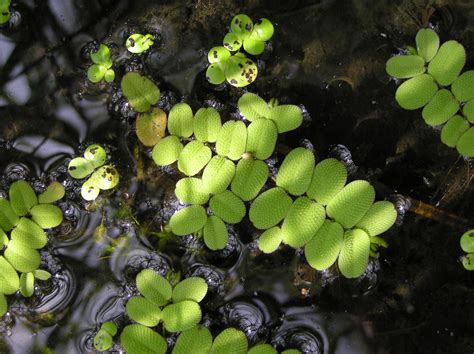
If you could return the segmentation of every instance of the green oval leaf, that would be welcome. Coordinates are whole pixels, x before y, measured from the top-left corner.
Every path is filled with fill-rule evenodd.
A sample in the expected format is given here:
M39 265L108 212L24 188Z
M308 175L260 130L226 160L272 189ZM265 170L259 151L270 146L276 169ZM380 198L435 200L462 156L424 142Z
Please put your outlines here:
M225 71L225 75L226 81L235 87L244 87L254 82L257 77L258 73L258 69L256 64L250 59L244 56L240 56L236 54L229 59L226 66Z
M440 43L440 39L436 32L429 28L420 29L417 34L415 39L416 41L417 51L420 56L427 62L431 61L435 56L438 51Z
M474 157L474 127L471 127L461 135L456 145L456 147L458 151L462 156L469 157Z
M202 326L197 326L185 331L180 334L173 349L172 354L187 354L191 353L196 354L208 354L212 345L212 336L210 332L206 327Z
M159 143L152 149L152 157L155 163L159 166L164 166L169 165L173 163L178 160L180 154L183 149L183 145L177 136L169 136L159 141Z
M78 157L71 160L68 166L68 172L71 177L75 179L80 179L84 178L89 175L94 171L94 164L90 161L82 157Z
M460 240L460 245L463 251L467 253L471 253L474 252L474 228L470 230L465 232L462 236Z
M265 48L265 42L257 39L254 39L250 38L245 40L243 44L244 50L248 53L252 55L259 55L263 53Z
M176 196L184 203L201 205L206 203L209 199L209 193L205 191L204 185L202 179L192 177L188 177L179 180L176 185L175 192Z
M208 286L206 282L203 278L199 277L190 277L181 281L174 287L172 295L173 302L176 303L186 300L191 300L196 302L200 302L206 295L208 290Z
M293 105L278 105L280 106L273 107L270 115L270 119L274 121L277 127L279 134L294 130L301 126L303 120L303 116L302 111L299 106Z
M263 118L270 118L270 108L268 104L261 98L257 95L253 93L246 93L240 97L238 101L238 108L240 112L248 121L252 122L258 119Z
M167 122L167 118L166 113L162 110L158 108L153 108L151 112L139 114L136 120L136 133L139 140L146 146L153 146L157 144L165 135L166 126Z
M139 296L136 296L131 298L127 301L126 308L127 315L134 321L138 323L149 327L153 327L157 326L160 321L161 317L161 311L160 307L156 304L143 297Z
M37 249L43 248L47 243L47 237L45 233L41 227L36 223L27 218L22 217L19 222L17 226L12 230L11 235L11 239L16 241L26 247Z
M41 261L39 253L34 249L25 246L21 243L12 239L8 244L6 249L4 255L6 259L17 271L25 273L34 271L39 268L40 262Z
M222 46L218 46L211 48L211 49L208 53L208 59L209 63L214 63L225 62L230 59L231 55L231 54L228 49Z
M219 217L224 221L231 224L239 223L242 220L246 213L246 208L242 200L233 193L227 190L221 193L215 195L211 197L209 205L211 210L215 215Z
M137 288L144 297L150 301L158 306L166 305L171 298L172 294L172 289L169 281L162 276L151 269L145 269L138 273L136 278L136 282Z
M100 329L94 337L94 342L93 340L94 348L100 351L106 351L110 349L113 345L113 338L107 331Z
M105 73L104 77L105 81L109 83L114 81L115 77L115 73L113 69L108 69Z
M47 271L40 269L38 269L34 271L33 272L34 277L40 280L45 281L51 278L52 274Z
M451 93L451 92L445 89L442 89L437 92L429 103L423 108L422 112L422 116L427 124L433 126L444 124L449 119L459 110L459 104L458 102Z
M278 354L278 351L269 344L258 344L250 349L247 354Z
M18 274L12 265L2 256L0 256L0 294L4 294L9 295L14 294L18 290L19 286L19 278Z
M218 85L222 84L225 80L225 75L224 71L225 69L225 65L221 63L217 63L209 65L206 71L206 78L211 84Z
M347 180L347 170L344 164L334 158L330 158L321 161L316 165L312 177L311 182L308 188L307 193L308 196L323 205L327 205L343 188Z
M169 224L173 233L177 235L186 235L191 234L198 231L202 229L206 223L207 217L205 209L201 206L197 205L193 205L184 208L175 213L170 219Z
M281 243L283 239L283 233L279 227L272 227L262 233L258 240L258 246L261 251L265 253L272 253L277 250Z
M53 203L63 198L65 191L64 187L58 182L57 181L53 181L47 188L45 191L38 196L38 202L42 204L48 204Z
M353 229L345 232L342 246L338 261L338 265L341 272L346 278L356 278L362 275L367 268L370 249L370 239L365 231L358 229Z
M127 354L165 354L167 350L166 340L156 332L145 326L136 324L125 326L120 337L121 345Z
M311 182L312 177L315 165L315 161L314 154L309 150L301 147L292 150L284 159L278 173L276 180L276 185L285 189L289 193L296 196L301 195L306 192Z
M234 177L235 173L235 166L233 162L222 156L215 155L210 161L204 169L202 176L202 179L204 190L205 191L211 194L216 194L224 192L227 188L231 182Z
M210 216L207 220L203 232L203 238L206 245L209 249L214 250L224 249L226 247L228 240L228 232L226 227L223 221L219 217L215 216Z
M88 80L92 82L93 83L98 83L103 80L107 69L104 65L97 64L93 64L88 68L87 75Z
M30 185L26 181L20 180L12 183L10 187L9 192L10 203L12 208L17 215L22 216L26 215L32 207L39 203L35 193Z
M250 17L244 14L239 14L235 16L234 16L231 22L231 31L236 34L241 38L248 38L253 30L253 22Z
M213 344L211 348L210 354L220 354L224 353L229 354L247 354L248 345L247 338L243 332L234 328L227 328L220 333L214 340Z
M54 205L48 204L41 204L33 207L30 212L32 216L32 220L38 224L41 228L46 229L53 228L58 226L62 223L63 219L63 215L62 210L58 207Z
M258 229L268 229L278 224L287 214L293 202L283 188L275 187L264 192L257 197L252 204L249 211L249 217L254 226Z
M112 189L118 185L119 181L119 174L115 167L111 165L104 165L96 170L91 176L90 180L93 181L94 185L98 187L102 190L108 190Z
M154 43L154 39L153 35L150 34L144 35L136 33L137 34L133 34L127 38L126 43L126 47L128 51L135 54L139 54L144 52L148 50Z
M186 103L178 103L172 107L169 113L168 122L168 130L170 134L180 137L189 138L193 133L193 113L191 107Z
M397 218L397 212L393 203L386 201L379 201L372 204L372 205L362 219L357 223L356 227L363 230L370 236L376 236L388 230L395 222Z
M200 321L202 316L200 306L195 301L186 300L171 304L165 307L162 312L162 318L165 329L170 332L179 332L187 330L196 326Z
M232 160L236 160L240 159L245 150L247 142L247 129L244 123L240 121L227 121L222 127L219 133L216 143L216 150L218 154L222 156L226 156Z
M101 166L105 163L107 156L105 149L100 145L96 144L91 144L93 145L88 146L84 153L84 158L92 163L95 169L96 168Z
M0 295L0 316L3 316L8 310L8 305L6 297L1 292ZM1 21L1 17L0 19Z
M466 61L466 53L464 47L456 41L450 40L441 45L437 53L428 66L428 73L433 76L438 83L443 86L447 86L453 83L459 75Z
M251 34L250 38L254 39L258 39L262 41L268 41L273 35L274 31L274 27L271 21L265 18L261 18L254 24L254 28Z
M182 172L188 176L193 176L200 172L205 165L210 161L212 154L211 149L203 144L203 143L196 140L193 140L186 145L181 152L178 159L178 169Z
M474 253L470 253L470 254L465 255L462 260L462 263L465 269L470 271L474 270Z
M108 321L109 322L104 322L101 326L101 330L103 330L110 334L111 336L115 336L117 332L117 327L114 322Z
M457 78L451 86L451 90L454 95L458 101L462 102L466 102L474 98L474 70L470 70L465 72Z
M278 131L275 124L271 120L263 119L258 119L250 124L247 129L248 133L246 151L251 153L258 159L263 160L267 159L271 156L274 151L278 135Z
M318 270L323 270L332 266L336 260L342 247L344 230L340 224L326 219L323 224L312 239L306 244L304 249L306 258L311 267Z
M95 184L95 179L91 178L90 178L85 182L84 182L81 188L81 195L86 201L90 201L95 200L98 196L100 192L100 188Z
M229 32L231 33L226 34L223 40L223 43L224 47L230 51L236 51L240 49L242 45L242 42L236 34Z
M33 295L34 291L34 285L35 281L33 273L29 272L30 273L22 273L20 277L20 291L23 297L30 297Z
M469 129L469 124L462 116L456 115L451 118L448 121L443 127L441 131L441 141L446 145L450 147L454 148L462 134Z
M111 58L110 49L104 44L100 44L100 45L97 51L91 51L90 54L91 60L96 64L102 64L107 65L110 61L110 56Z
M247 159L243 159L238 162L236 169L235 176L231 184L231 191L244 201L248 201L254 199L258 194L267 181L269 174L269 170L267 164L259 160Z
M11 230L19 221L20 219L18 215L16 214L11 206L10 202L6 199L0 197L0 226L3 230L7 232Z
M466 118L470 123L474 124L474 99L469 100L471 101L466 102L463 108L463 113Z
M151 106L157 103L160 97L160 90L151 80L135 72L128 72L123 78L121 82L121 86L123 94L128 100L133 109L138 112L144 112L149 110Z
M423 58L417 55L398 55L389 59L386 64L386 71L390 76L401 79L411 78L415 76L419 75L425 72L425 62Z
M395 95L396 100L401 107L408 110L413 110L418 109L426 105L434 96L438 90L438 87L431 76L427 74L422 74L406 81L399 86Z
M209 107L211 108L200 108L196 113L193 122L193 128L196 139L202 142L214 142L216 141L221 128L221 118L219 113L215 108Z
M327 206L326 211L328 216L338 222L346 229L351 228L358 223L367 212L373 203L375 198L375 191L373 187L369 182L362 180L356 180L347 185L335 196Z
M306 243L310 241L322 225L325 219L326 214L323 206L313 201L306 197L299 197L294 201L285 218L282 225L283 242L294 248L303 247Z

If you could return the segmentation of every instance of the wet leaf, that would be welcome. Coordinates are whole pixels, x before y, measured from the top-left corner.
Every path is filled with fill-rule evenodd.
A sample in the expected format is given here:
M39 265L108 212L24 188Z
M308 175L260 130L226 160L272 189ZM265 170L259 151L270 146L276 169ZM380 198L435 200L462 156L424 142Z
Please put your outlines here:
M42 204L48 204L53 203L63 198L65 193L65 189L64 188L59 182L55 181L53 181L47 188L45 191L38 196L38 202Z
M151 112L139 114L136 121L136 133L139 140L146 146L153 146L157 144L165 135L167 120L166 113L162 110L158 108L153 108Z
M220 333L214 340L213 344L211 348L210 354L220 354L224 353L229 354L247 354L248 345L247 338L243 332L234 328L227 328Z
M157 326L160 321L161 317L161 311L160 307L156 304L150 301L146 298L139 296L134 296L127 301L126 308L127 315L134 321L138 323L149 327L153 327Z
M87 74L88 80L92 82L93 83L98 83L103 80L106 72L107 72L107 68L103 65L97 64L92 64L88 69Z
M265 253L272 253L277 250L281 243L283 239L283 233L279 227L273 227L263 232L258 240L258 246L261 251Z
M185 300L175 303L171 304L165 307L162 312L162 318L165 329L170 332L179 332L187 330L192 328L196 326L200 321L202 316L200 307L195 301Z
M114 322L108 321L109 322L104 322L101 327L101 330L103 330L110 334L111 336L115 336L117 332L117 327Z
M233 162L224 157L220 156L214 156L205 168L202 175L202 179L204 190L208 193L212 194L216 194L224 192L227 188L231 182L234 177L235 173L235 166Z
M250 159L243 159L238 162L234 179L232 180L231 187L232 192L242 199L244 201L248 201L254 199L258 194L267 180L269 175L269 170L267 164L262 161Z
M246 93L240 97L238 101L238 107L240 112L248 121L252 122L258 119L263 118L270 118L270 108L268 104L261 98L257 95L253 93Z
M84 182L81 188L81 195L86 201L90 201L95 200L98 196L100 192L100 188L95 184L95 179L91 178L90 178L85 182Z
M244 87L250 84L255 81L258 75L258 69L256 64L250 59L236 54L229 59L226 63L227 63L225 70L225 77L227 82L236 87Z
M178 160L180 154L184 147L178 137L174 136L168 136L163 139L153 148L152 153L152 157L155 163L159 166L164 166L169 165L173 163Z
M245 150L247 142L247 129L244 123L240 121L227 121L222 127L219 133L216 143L216 150L218 154L222 156L226 156L232 160L236 160L240 159Z
M474 127L471 126L468 130L463 133L459 139L456 145L456 147L458 151L462 156L469 157L474 157Z
M257 345L253 347L249 350L247 354L278 354L278 351L269 344L257 344Z
M425 62L423 58L417 55L398 55L389 59L386 64L386 72L391 76L396 78L403 79L411 78L418 75L425 73Z
M208 60L210 64L214 63L225 62L230 59L231 55L231 54L228 49L222 46L218 46L211 48L211 49L208 53Z
M334 158L331 158L320 161L315 167L310 184L307 191L308 196L323 205L327 205L343 188L347 179L347 170L344 164Z
M465 72L457 78L452 85L451 90L454 95L458 101L462 102L466 102L474 98L474 70L470 70Z
M12 183L10 187L9 192L10 203L13 210L18 216L23 216L27 214L34 205L38 204L38 200L35 193L30 185L26 181L20 180Z
M239 223L242 220L246 213L246 208L242 200L233 193L227 190L221 193L214 195L210 200L209 205L211 210L215 215L219 217L224 221L231 224Z
M437 92L429 103L423 108L422 112L422 116L427 124L433 126L444 124L446 122L459 111L459 103L453 96L449 90L442 89Z
M92 175L90 179L93 181L94 185L98 187L102 190L109 190L117 186L119 182L119 174L115 167L111 165L104 165L96 170Z
M248 53L252 55L259 55L263 53L265 48L265 42L258 39L255 39L249 38L245 40L243 44L244 50Z
M208 290L208 286L206 282L203 278L199 277L190 277L181 281L174 287L172 295L173 302L176 303L186 300L191 300L196 302L200 302L206 295Z
M232 52L235 51L239 50L242 46L242 40L234 33L230 32L225 35L223 40L223 44L225 48Z
M62 210L58 207L54 205L48 204L41 204L33 207L30 212L32 216L32 220L38 224L41 228L46 229L53 228L58 226L62 223L63 219L63 215Z
M114 81L115 77L115 73L113 69L109 69L105 72L104 77L105 81L109 83Z
M342 227L339 223L328 220L325 220L321 227L310 241L305 246L304 250L307 261L314 269L323 270L332 266L335 262L339 254L343 241L343 237L344 231Z
M105 150L101 145L97 144L93 144L89 146L88 146L84 153L84 158L92 163L93 167L96 168L104 165L105 162L107 157L107 154Z
M20 219L18 215L16 214L11 206L10 202L6 199L0 197L0 226L3 230L7 232L11 230L13 226L14 226L18 223Z
M30 297L33 295L34 291L34 283L35 281L33 273L29 272L30 273L22 273L20 277L20 291L23 297Z
M283 188L275 187L264 192L255 199L252 204L249 211L249 217L254 226L258 229L268 229L278 224L287 214L293 202Z
M338 261L339 271L347 278L356 278L362 275L367 268L370 249L370 239L365 231L358 229L353 229L345 232L342 246Z
M459 75L466 61L466 53L464 47L456 41L450 40L441 45L437 53L428 66L428 73L433 76L438 83L443 86L447 86L453 83Z
M8 244L6 249L4 253L4 256L9 263L18 271L24 273L31 272L39 268L40 262L41 261L39 253L34 249L25 246L21 243L12 239Z
M172 107L169 113L168 122L168 130L170 134L180 137L189 138L193 133L193 113L191 108L188 104L184 103L178 103Z
M19 222L17 226L12 230L11 235L11 239L17 241L15 242L21 243L24 247L28 247L32 248L37 249L43 248L47 243L47 237L45 233L41 227L36 223L27 218L22 217Z
M296 196L301 195L307 191L312 179L312 177L315 165L315 160L314 155L310 150L303 148L296 148L289 152L281 164L276 180L276 185L285 189L288 193Z
M19 286L19 278L18 274L12 265L2 256L0 256L0 294L4 294L9 295L14 294L18 290Z
M258 159L263 160L267 159L273 154L278 136L278 131L276 126L271 120L263 119L258 119L253 122L248 126L247 131L248 134L247 141L246 151L251 153Z
M379 201L372 204L372 205L362 219L357 223L356 227L363 230L370 236L376 236L383 233L393 226L397 218L397 212L393 203L386 201Z
M120 337L121 345L127 354L165 354L167 350L166 340L156 332L145 326L135 324L126 326L123 330Z
M209 65L206 71L206 77L208 81L212 84L217 85L224 83L225 79L225 71L226 65L220 63L217 63Z
M185 331L180 334L173 349L172 354L209 354L210 349L212 345L212 336L210 332L206 327L202 326L197 326Z
M158 306L166 305L171 298L172 294L172 290L171 286L168 281L162 276L151 269L144 269L137 275L136 280L137 289L139 290L142 295L150 301Z
M76 179L80 179L84 178L89 175L94 171L94 164L90 161L85 158L82 157L78 157L71 160L68 166L68 172L72 178Z
M196 140L193 140L186 145L181 152L178 159L178 169L186 175L189 176L193 176L200 172L204 167L210 161L212 154L211 149L202 143Z
M175 191L176 197L184 203L201 205L206 203L209 199L209 193L205 191L204 185L201 179L192 177L188 177L179 180L176 185Z
M138 112L144 112L149 110L151 106L157 103L160 97L160 90L151 80L135 72L128 72L123 78L121 84L122 91L128 100L133 109Z
M207 217L205 209L201 206L197 205L193 205L184 208L175 213L170 219L169 224L173 233L177 235L186 235L191 234L198 231L202 229L206 223Z
M408 110L413 110L418 109L426 105L434 96L438 90L438 87L431 76L427 74L423 74L418 76L417 76L410 79L401 84L398 88L395 95L396 100L401 107Z
M193 129L196 139L202 142L214 142L216 141L221 128L221 118L219 113L215 108L209 107L211 108L200 108L196 113L193 122Z
M462 236L460 240L460 245L463 251L467 253L471 253L474 252L474 228L470 230L465 232Z
M249 37L253 29L253 22L250 17L244 14L239 14L235 16L234 16L231 22L231 31L236 34L241 38L245 39Z
M274 33L274 27L271 21L266 18L260 18L254 25L254 27L250 37L252 39L257 39L261 41L266 41L270 40Z
M450 118L446 124L443 127L441 131L441 141L446 145L450 147L454 148L462 134L469 129L469 124L462 116L456 115L454 117Z
M303 116L302 111L299 106L293 105L278 105L280 106L273 107L270 115L270 119L274 121L277 127L279 134L294 130L301 126L303 120Z
M436 32L429 28L419 30L416 36L416 40L417 50L418 54L427 62L431 61L434 57L438 51L440 43L440 39Z
M203 230L203 236L204 242L209 249L214 250L224 249L226 247L228 240L228 232L226 227L223 221L219 217L215 216L209 216L207 220Z

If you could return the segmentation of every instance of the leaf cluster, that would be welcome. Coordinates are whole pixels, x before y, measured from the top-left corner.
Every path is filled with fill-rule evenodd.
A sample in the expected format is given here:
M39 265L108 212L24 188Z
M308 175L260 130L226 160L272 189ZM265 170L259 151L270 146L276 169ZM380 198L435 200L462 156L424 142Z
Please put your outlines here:
M109 83L115 80L115 73L112 67L113 64L111 58L110 49L104 44L100 44L98 51L91 51L90 56L93 63L89 68L87 74L88 79L95 84L104 80Z

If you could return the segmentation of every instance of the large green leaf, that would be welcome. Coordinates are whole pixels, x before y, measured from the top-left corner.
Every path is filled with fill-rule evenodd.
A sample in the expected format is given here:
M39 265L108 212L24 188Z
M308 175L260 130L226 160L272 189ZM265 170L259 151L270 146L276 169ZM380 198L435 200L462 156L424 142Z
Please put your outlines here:
M53 181L47 188L45 191L38 196L38 202L42 204L46 204L53 203L63 198L65 191L64 187L58 182L57 181Z
M240 112L248 121L252 122L258 119L263 118L270 118L270 108L268 104L261 98L257 95L253 93L246 93L240 97L238 101L238 107Z
M206 203L209 199L209 193L204 189L204 185L202 180L198 178L192 177L187 177L179 180L176 185L175 192L178 199L185 203L201 205Z
M452 92L458 101L462 102L466 102L474 98L474 70L470 70L465 72L456 79L453 84L451 88Z
M309 150L301 147L292 150L285 158L279 170L276 180L276 185L285 189L289 193L296 196L301 195L306 192L311 182L312 177L315 165L315 161L314 154Z
M270 120L262 118L254 121L247 127L248 133L246 151L251 153L258 159L263 160L267 159L271 156L274 151L278 135L278 132L275 124Z
M81 179L86 177L91 174L94 170L94 164L90 161L83 157L76 157L69 162L68 167L68 172L72 178L77 179Z
M183 149L183 145L177 136L169 136L160 140L157 145L153 148L152 153L152 157L155 163L159 166L164 166L169 165L173 163L178 160L180 154Z
M219 113L215 108L209 107L211 108L200 108L196 113L193 122L193 128L196 139L202 142L214 142L216 141L221 128L221 118Z
M6 199L0 197L0 226L3 230L7 232L11 230L19 221L20 220L19 216L15 213L11 206L10 202Z
M242 220L246 213L246 209L245 205L242 200L233 193L228 190L221 193L215 195L211 197L209 205L211 210L215 215L219 217L224 221L231 224L239 223Z
M200 302L206 295L208 290L208 286L206 282L203 278L199 277L190 277L181 281L174 287L172 295L173 302L175 303L186 300L191 300L196 302Z
M175 213L170 219L169 224L173 233L177 235L184 235L191 234L198 231L202 229L206 223L207 217L205 209L201 206L197 205L193 205L184 208Z
M323 270L328 268L334 264L339 254L342 244L344 231L342 227L339 223L328 220L325 220L323 224L312 239L306 244L304 249L306 258L309 264L314 268L318 270Z
M19 277L17 272L11 264L2 256L0 256L0 294L4 294L8 295L13 294L19 289Z
M12 183L10 187L9 192L10 203L12 208L17 215L22 216L26 215L32 207L39 203L35 193L30 185L26 181L20 180Z
M395 95L396 100L401 107L408 110L413 110L418 109L426 105L434 96L438 90L438 87L434 81L432 76L427 74L421 74L406 81L399 86Z
M259 55L263 53L265 48L265 42L257 39L249 38L245 40L243 44L244 50L248 53L252 55Z
M151 269L145 269L138 273L136 278L136 282L137 288L143 296L155 304L159 306L166 305L171 298L172 294L172 289L169 281L162 276Z
M32 272L28 272L30 273L22 273L20 277L20 291L23 297L30 297L32 296L34 292L34 288L35 278Z
M41 204L33 207L30 212L32 216L33 221L37 223L41 228L46 229L53 228L60 225L63 220L63 215L62 210L58 207L54 205L48 204Z
M453 83L459 75L466 61L466 53L464 47L456 41L451 40L442 44L434 58L431 61L428 66L428 73L433 76L438 83L443 86L447 86Z
M302 111L299 106L293 105L278 105L280 106L273 107L270 115L270 119L274 121L277 127L280 134L297 129L301 125L303 121L303 116Z
M440 41L439 37L436 32L429 28L420 29L417 34L415 39L416 41L417 51L420 56L427 62L431 61L434 57L438 51L439 47Z
M451 92L445 89L442 89L437 92L429 103L423 108L422 112L422 116L427 124L434 126L443 124L447 121L458 112L459 108L459 103L454 97Z
M139 114L136 120L136 133L138 138L143 145L150 147L156 145L165 135L167 120L166 113L162 110L158 108L153 108L150 112L146 112Z
M216 144L216 150L218 154L222 156L226 156L232 160L236 160L240 159L245 150L247 142L247 129L244 123L240 121L227 121L222 127L219 133Z
M245 334L241 331L234 328L227 328L220 333L214 340L210 353L211 354L246 354L248 349L248 343Z
M461 115L456 115L451 118L448 121L443 127L441 131L441 141L446 145L450 147L454 148L462 134L469 129L469 124Z
M189 300L186 300L171 304L165 307L162 312L162 319L165 329L170 332L179 332L184 331L190 329L194 327L200 322L202 314L199 304L194 301Z
M456 147L458 151L462 156L469 157L474 157L474 128L472 125L470 128L461 135L456 145Z
M425 62L423 58L417 55L398 55L389 59L386 64L386 71L390 76L401 79L405 79L413 77L421 74L425 72Z
M225 248L227 244L228 240L228 232L226 227L223 221L219 217L215 216L210 216L207 220L203 230L203 238L206 245L209 249L213 250L217 250Z
M156 332L145 326L137 324L125 326L120 337L121 345L127 354L165 354L167 350L166 340Z
M123 94L128 100L133 109L139 112L144 112L149 110L151 106L157 103L160 97L160 90L151 80L135 72L128 72L123 78L121 82L121 86Z
M278 224L287 214L293 202L283 188L276 187L264 192L255 199L252 204L249 211L249 217L254 226L258 229L268 229Z
M338 261L338 265L341 272L346 278L356 278L362 275L367 268L370 249L370 239L365 231L358 229L352 229L345 232L342 246Z
M101 43L97 51L91 51L90 54L91 60L96 64L100 64L108 66L109 62L110 62L111 58L110 50L107 45Z
M461 237L460 241L460 245L462 249L464 252L469 253L474 252L474 229L473 229L466 231Z
M172 107L169 113L168 122L168 130L170 134L180 137L189 138L193 133L193 113L191 107L186 103L178 103Z
M265 253L271 253L277 250L281 243L283 239L283 233L279 227L272 227L262 233L258 240L258 246L261 251Z
M346 229L351 228L359 222L369 209L373 203L375 198L375 190L369 182L362 180L356 180L347 185L331 200L326 209L327 215L337 221Z
M178 159L178 169L185 174L189 176L193 176L200 172L205 165L210 161L212 154L211 149L202 143L196 140L193 140L187 144L181 152Z
M149 327L153 327L157 326L160 321L161 317L161 309L157 304L152 302L146 298L140 296L136 296L131 298L127 301L126 308L127 315L134 321L138 323Z
M210 349L212 345L212 336L210 332L206 327L202 326L197 326L185 331L180 334L173 349L172 354L209 354Z
M233 162L222 156L215 155L210 161L206 167L205 167L202 175L202 179L204 190L205 191L211 194L216 194L224 192L227 188L231 182L234 177L235 173L235 166Z
M39 253L34 249L23 245L22 243L15 240L11 240L8 244L6 249L4 255L6 259L17 271L25 273L33 271L39 268L40 263L41 259Z
M282 225L283 242L292 247L303 247L306 243L310 241L322 225L325 219L325 211L323 206L313 201L306 197L299 197L294 201L287 214Z
M36 223L27 218L22 217L19 222L17 226L12 230L11 235L11 239L21 244L26 247L37 249L43 248L47 243L47 237L45 233L41 227Z
M231 187L232 192L238 196L244 201L248 201L254 199L258 194L267 181L269 174L269 170L267 164L259 160L247 159L243 159L238 162L234 179L232 180Z
M386 201L379 201L374 203L363 217L357 224L356 227L366 231L369 236L376 236L388 230L395 222L397 218L397 212L393 203Z
M331 158L320 161L315 167L309 187L307 191L308 196L323 205L327 205L343 188L347 179L347 170L344 164L334 158Z

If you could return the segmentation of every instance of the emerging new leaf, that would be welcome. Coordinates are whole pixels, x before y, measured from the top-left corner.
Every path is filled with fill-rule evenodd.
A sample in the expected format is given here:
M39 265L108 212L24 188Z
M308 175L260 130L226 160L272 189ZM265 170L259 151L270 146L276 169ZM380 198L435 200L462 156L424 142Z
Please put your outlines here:
M254 226L258 229L268 229L278 224L287 214L293 202L283 188L275 187L264 192L257 197L252 204L249 211L249 217Z
M186 145L182 150L179 156L178 161L178 169L182 172L188 176L193 176L200 172L202 169L209 161L211 159L212 153L209 147L205 146L203 143L196 140L193 140Z
M184 208L175 213L170 219L169 224L173 233L177 235L184 235L191 234L198 231L202 229L206 223L207 217L205 209L201 206L197 205L193 205Z
M314 154L309 150L301 147L292 150L284 159L278 173L276 180L276 185L285 189L289 193L296 196L301 195L306 192L311 182L312 177L315 164Z
M342 246L338 261L338 265L341 272L346 278L356 278L362 275L367 268L370 249L370 239L365 231L358 229L352 229L345 232Z
M226 247L228 240L228 232L226 227L223 221L219 217L215 216L210 216L207 220L203 230L203 235L204 241L207 247L212 250L216 250L223 249Z
M234 179L232 180L231 187L232 192L242 199L244 201L248 201L254 199L258 194L267 180L269 175L269 170L267 164L259 160L247 159L243 159L238 162Z
M323 224L312 239L306 244L304 249L306 258L309 264L314 268L318 270L323 270L332 266L338 257L342 244L344 231L342 227L339 223L328 220L325 220Z
M345 165L339 161L333 158L329 158L321 161L316 165L313 174L310 185L307 191L308 196L323 205L327 205L343 188L347 179L347 171Z
M357 224L356 227L361 229L365 231L370 236L376 236L388 230L395 222L397 218L397 213L393 204L393 203L386 201L379 201L374 203L363 217Z
M214 195L210 200L209 206L211 210L215 215L219 217L224 221L231 224L239 223L242 220L246 213L246 209L244 204L242 200L233 193L227 190L219 194Z
M459 75L466 61L466 53L464 47L456 41L450 40L441 45L437 53L428 66L428 73L433 76L438 83L443 86L447 86L453 83Z
M395 95L396 100L403 109L412 110L418 109L426 105L434 96L438 90L438 87L434 81L432 76L427 74L421 74L406 81L399 86Z

